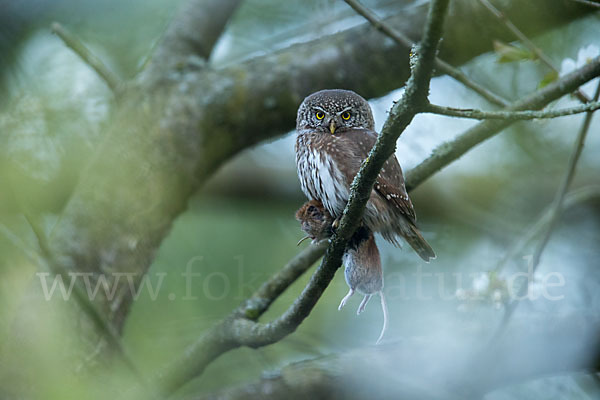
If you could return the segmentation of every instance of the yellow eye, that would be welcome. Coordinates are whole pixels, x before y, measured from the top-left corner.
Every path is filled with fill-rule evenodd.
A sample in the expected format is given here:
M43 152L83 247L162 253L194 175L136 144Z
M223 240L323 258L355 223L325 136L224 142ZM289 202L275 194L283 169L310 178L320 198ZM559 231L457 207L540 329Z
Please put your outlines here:
M318 120L322 120L324 117L324 113L320 111L317 111L315 115Z
M342 113L342 119L347 120L349 119L351 115L350 112L346 111L347 112Z

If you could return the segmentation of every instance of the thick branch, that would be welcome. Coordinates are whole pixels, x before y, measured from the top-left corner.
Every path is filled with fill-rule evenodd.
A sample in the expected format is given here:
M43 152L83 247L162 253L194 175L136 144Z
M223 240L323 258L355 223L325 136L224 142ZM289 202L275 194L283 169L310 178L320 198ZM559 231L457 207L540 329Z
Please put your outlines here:
M242 0L189 0L183 3L172 22L169 26L159 46L152 59L150 69L152 74L165 72L167 67L172 67L177 64L184 63L189 56L197 56L204 60L208 60L215 45L235 11L240 4Z
M462 118L477 119L481 120L486 119L491 119L510 120L514 121L519 120L544 119L554 118L572 115L581 113L594 111L600 108L600 102L592 102L577 107L573 107L560 110L532 111L531 110L521 111L485 111L474 109L462 109L429 104L424 112L435 114Z

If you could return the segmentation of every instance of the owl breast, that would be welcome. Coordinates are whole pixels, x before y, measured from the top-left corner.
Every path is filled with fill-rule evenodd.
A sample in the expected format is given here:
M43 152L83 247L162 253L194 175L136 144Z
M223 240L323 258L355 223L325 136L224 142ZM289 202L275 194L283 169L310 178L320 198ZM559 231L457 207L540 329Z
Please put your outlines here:
M299 132L296 144L296 158L297 170L302 190L308 198L321 201L329 213L336 218L340 217L348 199L349 193L349 189L345 177L338 167L335 161L325 150L327 137L320 140L314 132Z

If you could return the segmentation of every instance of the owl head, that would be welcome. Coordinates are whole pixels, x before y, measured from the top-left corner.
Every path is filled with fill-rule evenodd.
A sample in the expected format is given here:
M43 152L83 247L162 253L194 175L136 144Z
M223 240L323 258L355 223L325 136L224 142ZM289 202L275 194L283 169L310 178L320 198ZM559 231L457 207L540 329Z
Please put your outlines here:
M331 90L323 90L312 94L305 98L298 110L297 119L297 130L309 129L316 131L335 135L337 132L341 132L346 129L354 129L358 128L374 130L374 121L371 109L368 103L364 98L352 91L337 89Z

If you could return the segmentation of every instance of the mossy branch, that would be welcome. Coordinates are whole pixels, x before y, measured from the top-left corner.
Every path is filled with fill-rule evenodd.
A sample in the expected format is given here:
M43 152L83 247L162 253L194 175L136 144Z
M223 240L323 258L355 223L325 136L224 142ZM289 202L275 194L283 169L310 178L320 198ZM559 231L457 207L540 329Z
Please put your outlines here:
M512 121L538 119L548 119L579 114L579 113L592 112L600 108L600 102L592 102L580 106L556 110L552 110L540 111L536 110L516 111L485 111L474 109L462 109L429 104L425 112L435 114L454 117L483 120L487 119L512 120Z

